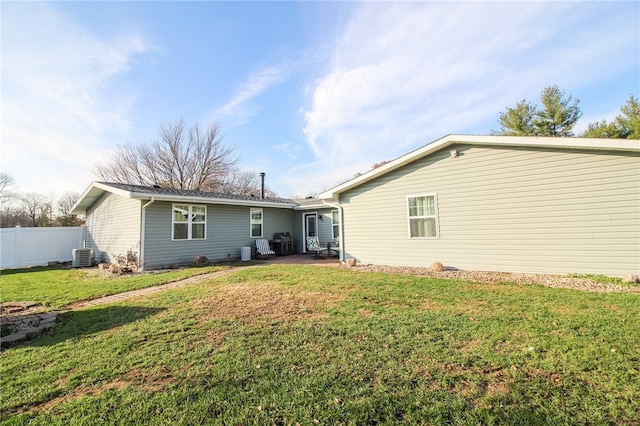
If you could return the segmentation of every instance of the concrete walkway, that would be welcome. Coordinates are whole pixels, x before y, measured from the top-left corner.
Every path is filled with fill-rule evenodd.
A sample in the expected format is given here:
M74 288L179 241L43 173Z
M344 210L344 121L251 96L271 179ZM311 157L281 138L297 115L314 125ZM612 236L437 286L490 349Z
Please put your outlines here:
M170 289L182 287L197 283L210 278L214 278L226 275L242 269L246 269L266 266L274 264L300 264L331 267L339 267L341 264L336 258L328 258L315 259L310 255L291 255L276 257L262 261L258 264L253 264L245 266L239 266L230 268L230 269L196 276L162 285L116 294L96 299L78 302L65 306L61 311L70 311L124 300L163 291Z
M196 276L181 280L165 284L116 294L95 299L73 303L62 308L62 312L76 310L94 306L106 304L125 300L136 297L155 293L167 290L186 286L197 283L209 278L213 278L229 274L238 270L253 267L255 266L248 266L246 267L239 267Z

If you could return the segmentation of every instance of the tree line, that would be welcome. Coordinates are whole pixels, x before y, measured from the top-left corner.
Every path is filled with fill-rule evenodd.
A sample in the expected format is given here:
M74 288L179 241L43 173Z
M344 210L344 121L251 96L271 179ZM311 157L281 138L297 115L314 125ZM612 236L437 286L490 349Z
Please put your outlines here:
M255 171L239 169L234 147L223 145L219 124L214 124L203 127L198 124L187 126L182 118L161 124L158 136L149 142L135 145L130 144L118 147L105 161L93 165L92 172L96 180L108 182L243 195L256 195L260 193L261 183ZM579 100L567 95L555 85L542 89L540 96L541 106L535 105L525 99L501 112L498 119L499 129L490 131L491 135L523 136L574 137L573 128L583 114L579 107ZM31 226L76 226L83 223L83 219L71 214L71 210L81 194L66 191L55 203L51 197L36 193L18 193L15 179L4 173L0 173L0 227ZM605 120L588 124L587 129L577 136L583 137L640 139L640 105L636 96L630 95L627 101L620 109L620 113L610 123ZM279 197L275 192L265 187L265 196L271 198ZM374 164L374 168L385 164L385 162Z
M556 84L542 89L540 96L541 106L539 107L524 99L512 107L507 108L504 112L500 113L498 121L501 129L491 131L492 135L518 136L574 137L573 128L583 114L580 108L578 99L572 100L572 96L566 96L564 91L559 89ZM594 123L589 123L587 129L577 136L589 138L605 138L640 139L640 105L636 97L630 95L627 102L620 108L620 112L611 123L604 120Z
M22 193L17 191L17 183L14 178L5 173L0 173L0 228L4 228L20 226L25 227L68 226L81 226L85 221L76 215L71 214L71 210L81 195L76 192L66 192L55 201L53 196L48 197L38 193Z
M256 171L239 169L235 148L223 144L219 126L215 124L203 127L198 124L187 126L182 118L162 124L158 136L152 141L135 145L130 144L118 147L106 160L92 165L92 173L95 180L107 182L190 190L195 190L238 195L260 195L262 183ZM20 193L16 191L17 184L13 178L5 173L0 173L0 227L79 226L85 221L70 212L81 195L75 192L65 192L55 203L52 197L37 193ZM279 196L266 186L264 192L265 197L272 198Z

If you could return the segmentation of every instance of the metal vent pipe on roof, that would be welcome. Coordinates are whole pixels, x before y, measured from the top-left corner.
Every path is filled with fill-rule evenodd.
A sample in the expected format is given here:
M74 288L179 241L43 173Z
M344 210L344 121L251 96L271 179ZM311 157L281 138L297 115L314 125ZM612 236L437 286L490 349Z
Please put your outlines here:
M265 173L263 172L260 173L261 183L261 190L260 195L261 199L264 199L265 197L265 189L264 185Z

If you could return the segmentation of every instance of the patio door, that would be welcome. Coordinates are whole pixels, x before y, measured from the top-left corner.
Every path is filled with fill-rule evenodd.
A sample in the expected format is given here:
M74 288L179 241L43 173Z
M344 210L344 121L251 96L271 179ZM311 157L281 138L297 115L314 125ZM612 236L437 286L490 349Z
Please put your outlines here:
M307 250L306 243L306 237L318 237L317 222L317 213L304 213L303 218L304 234L305 238L303 243L304 247L304 252L308 251Z

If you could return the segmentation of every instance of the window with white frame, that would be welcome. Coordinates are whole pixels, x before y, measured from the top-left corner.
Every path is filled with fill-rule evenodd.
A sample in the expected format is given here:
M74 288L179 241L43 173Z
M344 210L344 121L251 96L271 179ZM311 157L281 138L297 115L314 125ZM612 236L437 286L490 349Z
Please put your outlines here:
M339 211L337 210L332 210L331 214L332 224L332 235L333 239L335 239L339 238Z
M425 195L411 196L407 197L408 216L409 228L409 238L435 238L439 237L437 207L437 199L436 194L427 194Z
M263 208L250 208L250 237L255 238L261 238L263 235Z
M206 231L206 206L191 205L183 204L173 204L172 223L172 240L186 240L205 239Z

